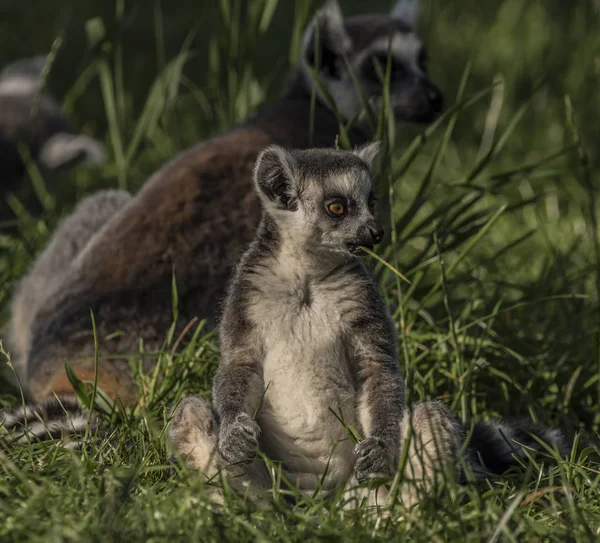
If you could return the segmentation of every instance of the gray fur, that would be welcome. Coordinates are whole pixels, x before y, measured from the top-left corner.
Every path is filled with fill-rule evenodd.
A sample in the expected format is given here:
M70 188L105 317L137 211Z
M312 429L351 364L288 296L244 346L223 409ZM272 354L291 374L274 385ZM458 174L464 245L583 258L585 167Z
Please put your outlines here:
M282 97L234 130L183 152L153 176L121 212L108 217L99 212L97 235L80 237L83 248L71 262L62 255L70 253L71 238L62 227L32 272L35 280L26 279L23 287L16 292L12 322L13 337L17 338L14 358L23 361L21 379L26 382L33 398L38 400L70 391L64 371L64 360L79 361L74 370L87 379L93 369L93 337L90 324L90 310L94 313L98 334L100 361L99 386L111 396L119 395L126 404L136 400L126 357L137 350L141 339L146 349L159 349L172 322L171 289L174 269L180 302L176 334L182 331L193 318L205 318L212 327L236 257L251 240L260 219L260 204L252 185L252 169L259 153L272 143L294 148L331 147L340 129L331 105L320 96L315 105L313 132L310 123L313 82L308 67L314 68L331 93L344 120L350 119L358 106L357 95L341 53L359 70L356 75L376 104L383 86L364 70L375 52L387 54L386 38L392 35L395 60L406 65L411 76L393 83L394 111L397 120L428 121L436 115L439 103L430 99L433 86L426 75L414 68L423 45L406 24L379 13L344 20L337 2L330 0L307 29L301 58ZM87 231L88 216L75 211L68 222L71 232ZM358 145L368 140L369 128L363 124L349 131L351 143ZM323 61L315 56L315 31L319 27ZM65 262L63 269L46 265L45 260ZM294 206L294 199L283 194L282 206Z
M408 445L416 456L430 459L424 471L416 461L410 461L414 482L405 484L405 502L413 503L414 490L424 485L428 490L434 474L449 468L463 435L454 436L454 426L432 419L441 409L434 404L405 411L403 379L399 375L395 327L377 288L358 256L357 244L374 244L377 240L371 231L374 221L369 197L373 189L369 169L377 144L353 152L326 150L288 151L273 145L260 154L255 170L255 185L263 204L264 214L256 237L240 261L228 291L220 327L222 362L214 378L213 395L216 416L209 426L218 423L220 430L204 436L198 429L203 422L192 425L197 446L190 446L189 433L180 431L181 421L190 419L188 402L179 408L171 425L171 438L193 466L210 466L213 471L220 465L249 464L244 473L252 479L257 449L280 463L287 478L305 492L314 492L325 474L323 489L326 493L374 477L393 477L409 424L414 427L414 443ZM343 215L333 216L326 210L332 194L348 208ZM334 412L358 431L363 440L355 447ZM193 451L209 451L216 434L218 458L214 464ZM208 417L209 409L196 398L199 411ZM434 450L432 442L442 441L440 451Z
M98 234L110 218L130 201L131 195L125 191L115 190L105 190L87 198L78 204L70 216L61 221L45 250L38 256L33 267L19 284L13 301L11 327L9 334L9 344L15 360L17 369L22 376L26 374L25 362L27 358L30 341L31 324L38 310L55 292L57 288L64 288L64 281L78 256L94 235Z
M223 474L229 476L228 484L236 490L243 490L246 494L253 489L260 492L269 488L271 480L270 476L262 460L255 459L250 463L238 464L229 462L222 457L217 449L217 444L219 437L219 420L214 408L202 398L195 396L188 396L182 400L174 410L168 432L170 442L176 451L189 467L200 472L210 482L218 482L219 477ZM221 497L217 488L211 489L207 487L206 492L216 501L220 501ZM248 489L248 483L252 488Z
M508 468L522 452L514 438L531 447L530 431L559 443L559 453L566 454L566 442L559 432L540 432L536 427L506 423L479 423L463 460L458 457L466 436L465 427L442 402L433 401L404 406L404 382L399 374L395 327L376 286L357 255L356 240L364 244L377 242L363 237L374 221L369 199L372 189L369 167L376 154L376 143L352 152L325 150L289 151L274 145L261 152L255 168L255 186L263 205L263 217L254 241L241 259L228 290L220 328L222 360L213 382L214 410L201 398L187 398L175 413L170 432L171 440L190 465L212 478L223 469L239 481L257 482L263 491L271 485L257 456L258 450L281 465L285 478L309 494L321 484L325 495L346 487L344 498L357 505L364 498L373 505L373 492L353 486L374 478L393 478L404 449L408 451L401 498L407 508L442 487L448 475L462 481L465 461L479 477ZM332 194L349 207L344 215L332 217L326 210ZM335 413L357 430L362 439L355 447ZM383 486L376 491L377 504L386 504L389 491Z

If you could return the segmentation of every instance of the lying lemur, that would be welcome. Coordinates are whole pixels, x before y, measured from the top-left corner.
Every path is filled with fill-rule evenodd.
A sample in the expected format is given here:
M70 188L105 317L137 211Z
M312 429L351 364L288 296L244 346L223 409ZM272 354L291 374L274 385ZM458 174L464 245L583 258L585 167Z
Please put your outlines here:
M228 291L220 328L222 362L214 378L213 395L214 408L198 396L184 399L175 412L170 428L170 438L189 464L212 478L223 466L235 474L237 483L245 480L261 489L272 485L263 461L254 459L257 449L281 465L285 479L307 492L333 492L352 482L362 483L372 476L391 477L396 470L405 438L411 435L407 467L407 483L402 486L402 502L411 506L452 468L465 438L465 428L441 402L422 403L409 408L404 405L404 382L399 373L396 329L376 285L360 258L362 246L371 247L381 240L383 231L373 217L373 188L369 169L378 145L372 143L353 152L322 149L288 151L273 145L259 155L254 174L255 186L263 206L263 216L255 238L240 261ZM524 431L499 422L476 425L468 458L478 474L482 468L503 469L513 460L510 453L522 451L512 440L537 449L539 445ZM537 430L538 435L566 452L566 442L559 433ZM355 446L340 419L357 430L362 440ZM379 503L385 503L387 491L384 487L378 495Z
M253 236L260 217L260 205L252 187L252 168L260 151L273 143L296 148L331 147L340 131L337 114L346 124L362 110L356 80L370 99L376 114L382 105L382 82L376 63L386 67L388 52L391 56L390 104L396 121L429 122L442 110L443 96L427 75L425 50L414 30L415 19L414 2L400 2L390 14L373 14L344 19L337 1L329 0L315 16L304 36L301 58L282 97L248 121L226 133L185 151L155 174L134 198L123 191L104 191L85 199L59 226L52 239L18 289L13 303L10 350L22 380L34 401L51 400L57 395L74 394L64 368L65 358L71 362L80 380L94 381L94 340L89 311L95 314L100 362L97 382L106 393L130 405L138 400L127 357L139 350L140 340L148 352L161 348L172 322L172 279L175 272L179 297L178 335L193 318L213 321L234 261ZM353 145L364 143L369 137L369 125L359 120L348 134ZM312 71L316 70L326 93L317 92ZM146 370L155 364L155 357L146 357Z
M78 163L98 164L104 161L106 153L103 144L85 135L77 134L74 128L62 112L60 106L52 96L42 88L46 57L41 56L23 59L4 67L0 72L0 196L6 191L15 189L22 180L26 169L18 143L24 144L42 172L46 173L73 166Z

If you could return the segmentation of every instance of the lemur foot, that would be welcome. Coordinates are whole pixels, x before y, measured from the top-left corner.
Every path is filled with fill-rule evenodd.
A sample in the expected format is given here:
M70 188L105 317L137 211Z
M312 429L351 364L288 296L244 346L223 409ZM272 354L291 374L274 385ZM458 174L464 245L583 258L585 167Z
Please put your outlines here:
M219 433L218 445L218 449L223 459L232 464L241 463L247 463L251 461L256 457L258 446L258 438L260 434L260 427L254 420L245 413L240 413L233 419L229 421L226 419L222 421Z
M382 439L375 437L371 437L362 441L356 446L355 451L357 458L355 466L355 471L356 479L361 483L371 478L379 476L389 477L393 474L392 461L392 455L385 443Z

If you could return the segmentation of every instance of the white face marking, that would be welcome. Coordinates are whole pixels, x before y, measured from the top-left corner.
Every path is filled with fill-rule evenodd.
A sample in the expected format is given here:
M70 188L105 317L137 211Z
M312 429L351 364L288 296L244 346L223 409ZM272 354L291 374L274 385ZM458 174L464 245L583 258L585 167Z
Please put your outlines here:
M297 200L298 209L293 212L281 210L270 206L270 213L279 226L280 235L286 245L295 246L299 253L313 253L320 250L333 251L348 254L348 244L355 243L362 227L374 219L369 203L369 198L373 189L371 176L365 168L352 167L345 171L330 174L320 179L305 179L302 183L303 187ZM347 205L348 215L336 222L326 212L326 202L340 200Z
M81 153L83 153L83 163L90 164L97 164L102 163L105 159L105 151L103 145L89 137L84 135L76 135L65 133L60 133L52 136L44 145L40 152L39 159L44 166L49 169L55 169L67 164L74 159Z
M343 195L348 195L361 202L366 202L372 187L372 183L369 174L365 171L355 169L338 175L331 176L325 189L336 191Z
M422 46L421 40L413 33L405 34L397 33L392 36L391 44L389 38L380 38L374 41L368 51L368 55L379 54L385 56L391 51L393 58L408 66L418 74L423 75L424 73L419 66L419 56Z
M12 77L0 78L0 96L20 96L31 95L38 91L39 80L23 76L10 76Z
M418 19L420 10L418 0L398 0L390 12L390 17L394 18L407 24L413 28Z

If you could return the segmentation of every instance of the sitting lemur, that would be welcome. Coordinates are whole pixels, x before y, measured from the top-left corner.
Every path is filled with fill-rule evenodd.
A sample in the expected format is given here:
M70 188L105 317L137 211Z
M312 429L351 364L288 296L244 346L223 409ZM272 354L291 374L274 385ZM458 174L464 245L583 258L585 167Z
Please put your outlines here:
M373 477L391 479L397 470L403 446L408 446L406 476L400 495L404 506L413 505L455 468L459 479L463 473L457 458L467 432L460 422L441 401L405 405L405 384L399 372L397 332L376 284L360 258L363 246L370 248L381 240L384 232L374 217L374 193L370 167L379 145L373 142L352 152L329 149L289 150L270 145L258 158L253 179L264 209L255 239L242 257L229 286L219 330L222 359L213 382L213 407L200 397L185 397L175 412L170 428L170 438L189 465L213 479L222 468L238 484L245 482L265 490L273 484L265 464L256 457L258 450L280 465L284 480L312 495L319 489L328 494L346 488L373 504L385 504L389 494L385 486L375 494L356 486ZM530 430L566 454L566 441L558 432L495 422L476 424L465 458L476 474L514 462L513 453L524 454L518 443L539 451L543 447L528 435ZM355 428L362 441L355 445L345 425Z

